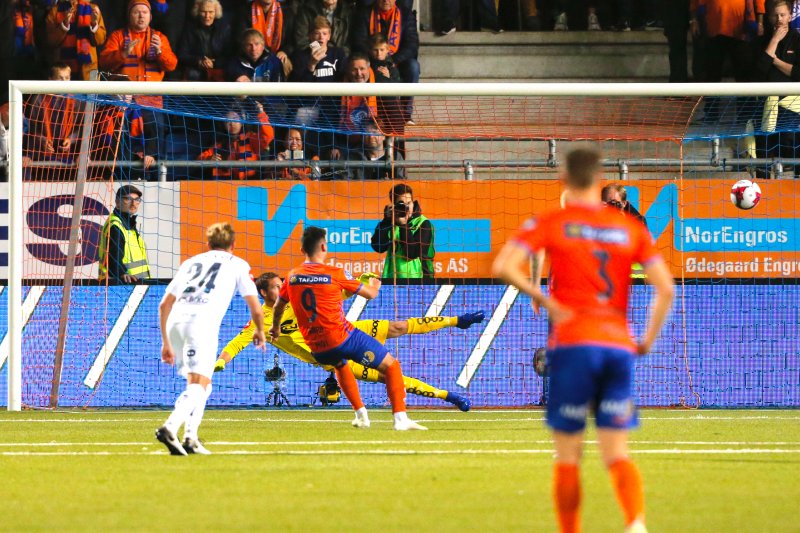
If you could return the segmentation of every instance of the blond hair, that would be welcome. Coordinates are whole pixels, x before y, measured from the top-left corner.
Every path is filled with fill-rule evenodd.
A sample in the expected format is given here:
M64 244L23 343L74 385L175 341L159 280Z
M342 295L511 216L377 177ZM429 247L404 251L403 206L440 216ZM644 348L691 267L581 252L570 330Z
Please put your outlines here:
M774 0L770 8L771 11L774 12L776 8L782 5L783 5L788 8L791 14L794 2L790 0Z
M215 223L208 227L206 234L208 244L211 249L229 250L233 245L235 238L235 232L230 223L225 222L223 223Z
M332 26L326 17L322 16L316 16L312 21L309 27L309 34L310 34L317 30L322 29L327 29L332 31Z
M223 15L223 10L222 6L218 0L196 0L192 8L191 13L192 17L198 17L201 6L207 3L214 5L215 15L215 19L221 19Z

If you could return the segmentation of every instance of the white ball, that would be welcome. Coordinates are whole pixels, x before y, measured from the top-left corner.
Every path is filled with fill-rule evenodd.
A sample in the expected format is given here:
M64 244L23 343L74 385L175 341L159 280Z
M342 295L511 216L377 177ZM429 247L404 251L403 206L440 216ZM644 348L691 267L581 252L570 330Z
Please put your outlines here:
M740 180L733 185L730 195L731 201L738 209L749 210L755 207L760 201L762 194L759 185L749 180Z

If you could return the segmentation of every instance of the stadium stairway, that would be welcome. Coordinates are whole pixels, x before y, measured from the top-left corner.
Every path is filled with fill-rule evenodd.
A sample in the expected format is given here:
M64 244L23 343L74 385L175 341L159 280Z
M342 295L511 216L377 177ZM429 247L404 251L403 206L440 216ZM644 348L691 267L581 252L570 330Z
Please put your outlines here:
M461 81L500 82L663 82L668 81L669 69L666 38L661 32L651 31L617 32L604 31L596 32L579 31L559 32L507 32L500 34L458 31L448 36L437 36L431 32L420 32L420 59L423 82L457 82Z

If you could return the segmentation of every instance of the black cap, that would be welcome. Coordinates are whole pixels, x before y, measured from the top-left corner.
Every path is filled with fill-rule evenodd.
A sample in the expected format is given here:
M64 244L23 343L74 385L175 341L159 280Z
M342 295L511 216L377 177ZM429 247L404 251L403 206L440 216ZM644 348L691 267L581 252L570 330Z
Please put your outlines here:
M140 197L144 196L143 195L142 191L138 188L132 185L123 185L117 190L116 195L116 200L120 200L123 196L127 196L132 194L136 194Z

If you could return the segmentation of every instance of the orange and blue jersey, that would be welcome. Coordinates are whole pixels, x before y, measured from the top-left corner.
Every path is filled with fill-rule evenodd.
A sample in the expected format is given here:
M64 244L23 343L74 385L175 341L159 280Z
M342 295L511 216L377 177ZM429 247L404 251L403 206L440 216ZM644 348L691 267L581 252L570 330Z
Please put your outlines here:
M644 265L658 257L652 238L646 227L637 220L617 210L602 206L571 204L564 209L548 212L526 222L513 240L533 253L543 248L550 258L551 272L551 297L575 313L572 318L553 327L549 341L550 347L572 346L589 344L624 348L632 351L635 347L628 328L627 313L631 266L638 262Z
M348 338L354 327L345 317L342 301L342 290L355 294L361 289L363 283L350 277L343 269L319 263L306 262L290 271L280 291L280 298L291 303L301 333L312 353L318 353L331 350L339 346Z

